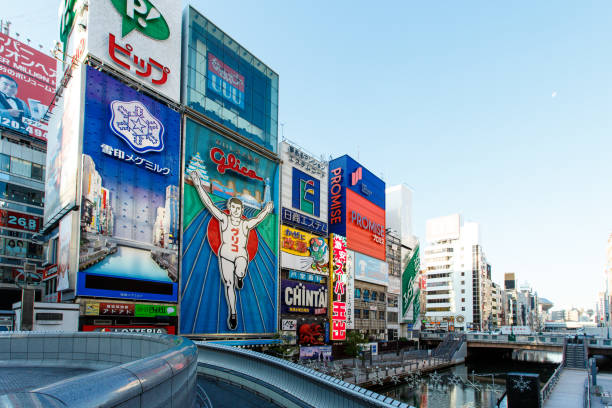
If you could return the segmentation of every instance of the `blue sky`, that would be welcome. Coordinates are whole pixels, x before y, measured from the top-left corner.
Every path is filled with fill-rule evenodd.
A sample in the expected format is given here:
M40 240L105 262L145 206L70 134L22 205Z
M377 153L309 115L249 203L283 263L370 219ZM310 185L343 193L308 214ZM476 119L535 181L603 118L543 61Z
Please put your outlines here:
M556 1L499 3L487 1L387 2L377 6L361 1L309 2L216 2L193 0L193 5L280 75L280 122L284 124L284 135L314 153L336 157L348 152L389 184L406 183L414 189L414 233L424 238L425 219L460 212L465 220L480 222L484 248L493 269L493 278L501 283L504 272L516 272L520 281L526 281L558 307L581 306L594 308L597 292L603 289L606 241L612 230L612 56L610 52L612 3L603 1ZM57 34L56 1L34 0L25 11L14 4L3 5L3 17L13 22L12 30L50 49Z

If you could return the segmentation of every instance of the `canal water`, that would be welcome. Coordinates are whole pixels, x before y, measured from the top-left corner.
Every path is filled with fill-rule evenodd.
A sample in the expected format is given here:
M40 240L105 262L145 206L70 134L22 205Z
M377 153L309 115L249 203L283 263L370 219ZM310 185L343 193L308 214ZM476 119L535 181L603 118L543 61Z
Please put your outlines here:
M438 372L413 375L403 379L397 384L373 390L379 393L386 395L419 408L492 408L497 407L497 402L502 396L505 390L505 374L509 372L517 372L536 373L540 375L540 381L542 385L548 380L561 360L561 353L529 352L518 352L514 351L511 358L493 359L489 356L472 357L464 364L459 365ZM504 400L499 407L506 407Z

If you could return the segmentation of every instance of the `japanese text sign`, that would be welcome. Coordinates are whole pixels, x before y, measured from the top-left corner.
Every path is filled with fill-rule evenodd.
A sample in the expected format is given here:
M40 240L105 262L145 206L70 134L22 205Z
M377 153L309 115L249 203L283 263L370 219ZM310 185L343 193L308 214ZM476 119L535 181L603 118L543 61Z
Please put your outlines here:
M330 264L330 277L329 282L332 295L331 314L331 340L344 340L346 337L346 307L347 297L346 282L347 276L346 272L347 254L347 247L346 238L339 235L333 234L330 239L332 250L332 260Z

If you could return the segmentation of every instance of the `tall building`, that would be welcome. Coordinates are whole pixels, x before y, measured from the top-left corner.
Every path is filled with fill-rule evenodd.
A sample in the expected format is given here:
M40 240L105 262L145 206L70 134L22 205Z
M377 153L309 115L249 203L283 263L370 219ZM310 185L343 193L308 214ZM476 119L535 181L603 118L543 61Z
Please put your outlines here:
M6 24L0 30L0 172L2 179L0 186L0 280L0 310L12 310L12 304L21 300L21 284L26 280L37 285L35 291L35 300L42 300L50 293L55 292L55 271L43 262L43 243L39 234L42 224L46 170L45 166L48 128L43 119L55 94L55 60L36 49L10 36L9 28ZM25 271L25 264L34 265L35 274ZM58 255L52 247L53 256Z
M462 225L459 214L429 219L426 225L426 239L427 243L422 260L426 275L426 320L435 326L439 324L452 325L457 329L469 329L482 330L491 327L495 319L492 314L492 297L491 268L486 259L483 248L480 242L478 223L467 222Z

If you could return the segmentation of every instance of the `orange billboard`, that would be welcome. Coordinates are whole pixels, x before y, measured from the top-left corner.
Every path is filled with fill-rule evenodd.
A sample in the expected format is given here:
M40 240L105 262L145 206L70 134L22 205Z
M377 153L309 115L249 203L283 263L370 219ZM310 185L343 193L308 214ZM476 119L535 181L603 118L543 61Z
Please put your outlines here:
M385 236L386 232L385 223L385 210L374 204L358 194L349 189L346 189L346 233L348 248L366 255L385 261L386 259L386 249Z

